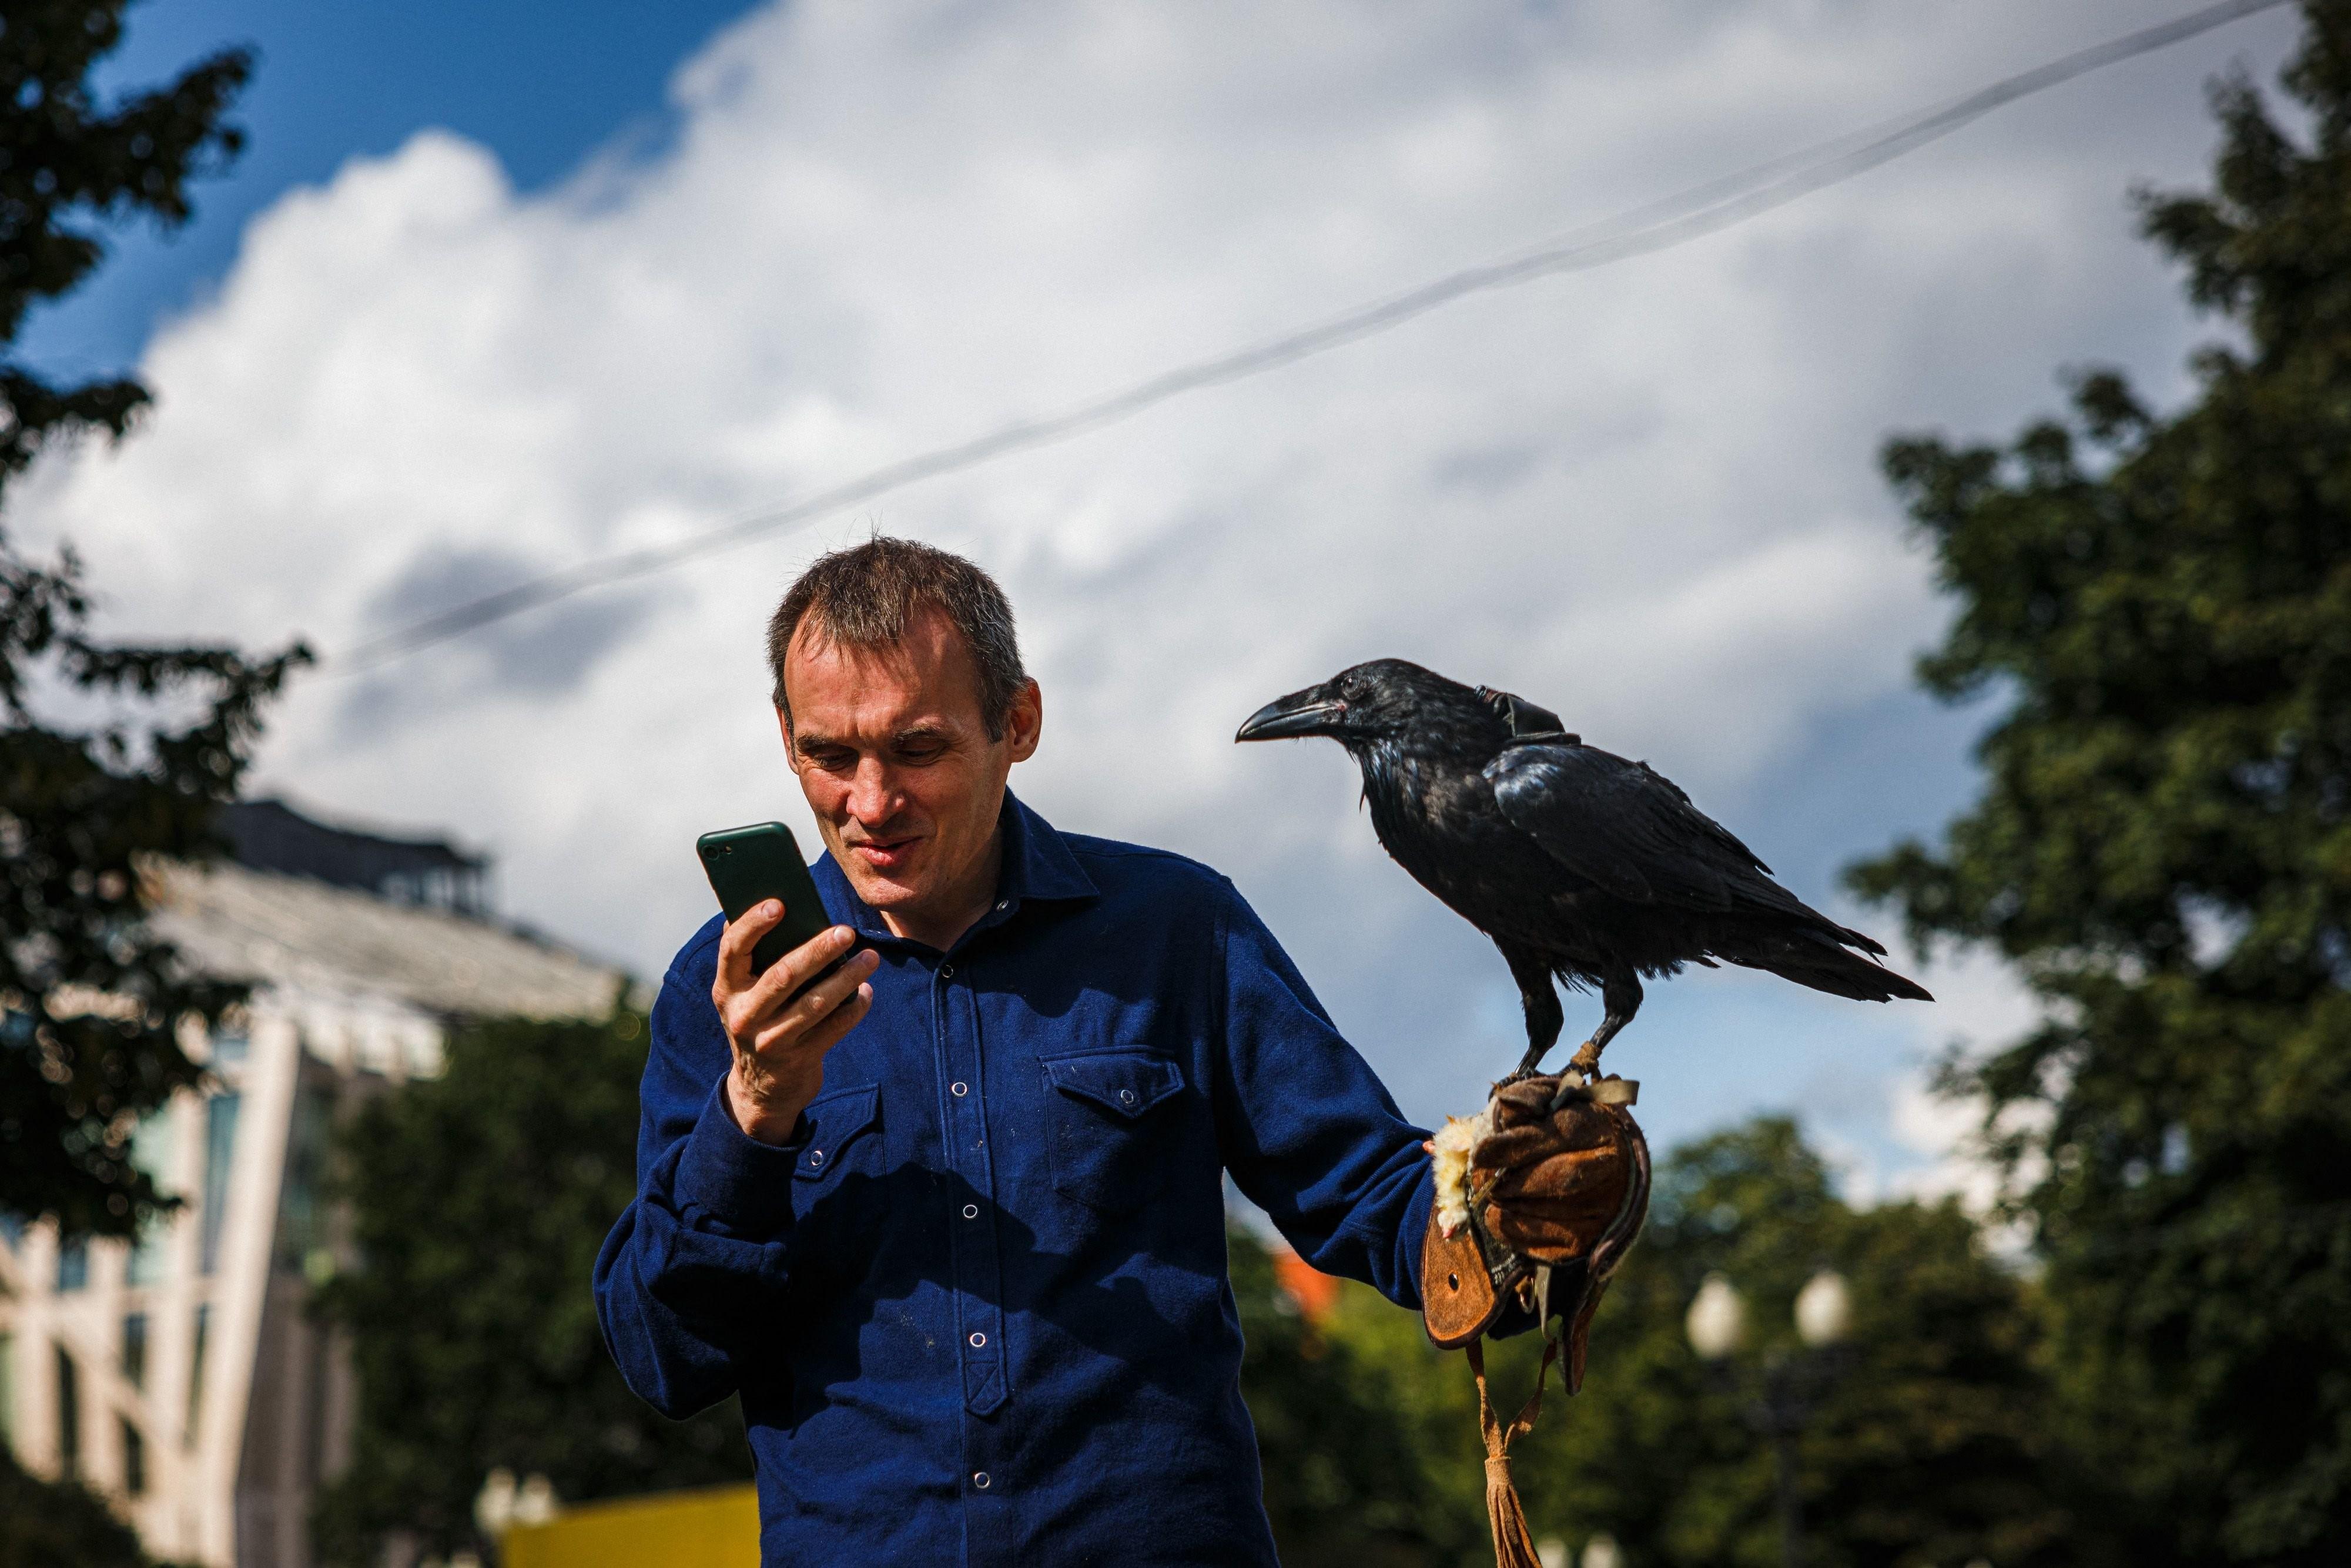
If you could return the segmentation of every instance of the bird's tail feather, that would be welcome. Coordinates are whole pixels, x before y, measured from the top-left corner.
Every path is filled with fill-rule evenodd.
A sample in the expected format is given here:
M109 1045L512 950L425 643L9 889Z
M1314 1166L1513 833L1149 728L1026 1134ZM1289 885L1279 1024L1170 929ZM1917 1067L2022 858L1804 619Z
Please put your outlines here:
M1855 999L1882 1001L1898 998L1932 1001L1932 995L1914 981L1858 954L1822 939L1797 937L1736 952L1715 948L1716 956L1740 966L1764 970L1813 989ZM1885 949L1864 938L1868 947L1881 954Z

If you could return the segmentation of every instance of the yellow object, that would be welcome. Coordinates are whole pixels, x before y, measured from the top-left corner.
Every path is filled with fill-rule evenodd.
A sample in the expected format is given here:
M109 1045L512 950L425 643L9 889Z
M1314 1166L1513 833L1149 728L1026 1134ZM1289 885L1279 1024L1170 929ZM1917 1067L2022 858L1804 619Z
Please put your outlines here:
M512 1526L503 1537L501 1568L758 1568L759 1558L758 1502L755 1487L746 1485L656 1495L568 1508L551 1522Z

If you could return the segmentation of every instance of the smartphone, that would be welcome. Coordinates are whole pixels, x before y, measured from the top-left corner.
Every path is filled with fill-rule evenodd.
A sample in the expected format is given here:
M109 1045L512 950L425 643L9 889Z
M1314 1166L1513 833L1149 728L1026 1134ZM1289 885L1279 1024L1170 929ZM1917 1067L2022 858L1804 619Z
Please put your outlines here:
M767 898L780 899L786 908L782 920L755 946L751 967L758 974L778 958L815 937L833 924L826 913L810 873L789 830L779 822L771 821L705 833L697 841L697 852L726 919L731 922Z

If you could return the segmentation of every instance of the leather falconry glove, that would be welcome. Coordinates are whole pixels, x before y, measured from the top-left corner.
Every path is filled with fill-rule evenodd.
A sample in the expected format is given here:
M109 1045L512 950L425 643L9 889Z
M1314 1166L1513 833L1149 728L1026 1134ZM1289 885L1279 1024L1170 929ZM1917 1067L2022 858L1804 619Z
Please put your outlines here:
M1628 1111L1637 1087L1614 1076L1583 1087L1552 1075L1501 1085L1479 1117L1452 1121L1437 1138L1439 1193L1423 1254L1424 1318L1432 1341L1445 1349L1468 1344L1487 1329L1512 1299L1539 1312L1539 1323L1559 1315L1566 1323L1566 1375L1571 1394L1581 1387L1590 1323L1606 1285L1641 1229L1649 1199L1650 1163L1646 1142Z
M1484 1112L1468 1120L1451 1119L1435 1139L1437 1197L1425 1242L1422 1285L1425 1325L1439 1348L1462 1347L1476 1381L1485 1459L1485 1500L1499 1568L1540 1568L1540 1559L1510 1474L1509 1449L1539 1417L1545 1374L1561 1348L1549 1325L1555 1315L1567 1322L1565 1375L1571 1396L1582 1386L1590 1324L1606 1285L1646 1219L1651 1174L1646 1141L1627 1110L1638 1086L1614 1077L1587 1085L1580 1076L1528 1079L1498 1087ZM1479 1339L1512 1297L1532 1312L1546 1341L1534 1390L1514 1419L1502 1422L1489 1396Z

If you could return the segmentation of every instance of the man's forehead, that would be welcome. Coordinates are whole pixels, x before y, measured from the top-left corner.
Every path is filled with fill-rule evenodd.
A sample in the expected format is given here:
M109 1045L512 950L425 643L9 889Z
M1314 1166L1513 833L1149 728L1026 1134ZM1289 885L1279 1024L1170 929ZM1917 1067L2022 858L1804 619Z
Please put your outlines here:
M838 736L854 732L892 733L924 723L964 724L979 720L977 662L945 615L929 611L915 617L897 642L868 645L836 640L804 620L788 648L784 680L796 728Z

